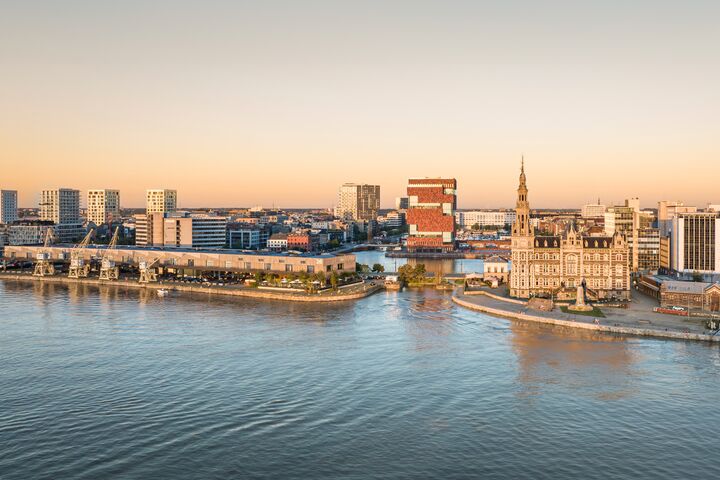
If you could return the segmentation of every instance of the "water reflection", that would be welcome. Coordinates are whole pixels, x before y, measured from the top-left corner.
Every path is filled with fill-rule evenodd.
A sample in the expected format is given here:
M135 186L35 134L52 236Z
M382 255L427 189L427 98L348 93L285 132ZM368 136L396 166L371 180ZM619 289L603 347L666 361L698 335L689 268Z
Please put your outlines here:
M607 400L625 397L633 392L629 378L635 374L633 367L637 360L637 351L630 349L627 338L590 331L532 323L513 321L510 327L512 334L511 343L518 360L518 381L526 387L520 395L535 395L549 385L560 386L576 391L588 392L597 399Z
M371 267L377 263L381 264L387 272L396 271L401 266L406 264L415 265L419 263L424 264L428 272L445 274L452 273L473 273L482 272L483 268L483 260L477 259L417 259L395 258L389 258L385 256L385 252L379 251L363 251L361 252L355 252L357 262Z

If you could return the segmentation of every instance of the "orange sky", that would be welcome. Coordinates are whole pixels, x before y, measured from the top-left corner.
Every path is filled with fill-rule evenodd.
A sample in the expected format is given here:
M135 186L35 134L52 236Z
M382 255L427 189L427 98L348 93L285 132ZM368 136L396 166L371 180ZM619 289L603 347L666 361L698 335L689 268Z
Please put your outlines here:
M10 2L0 21L4 39L0 44L0 187L20 190L20 206L34 206L41 187L120 188L123 206L143 206L145 188L176 188L181 206L333 206L338 185L344 182L380 183L383 206L392 206L410 177L453 176L458 179L460 208L513 207L520 155L525 154L532 207L577 207L588 202L620 203L625 197L640 196L644 207L652 207L660 199L677 199L700 205L718 201L720 117L719 57L720 34L714 24L720 9L715 1L673 5L660 2L531 2L278 2L156 2L150 7L141 2L16 2Z

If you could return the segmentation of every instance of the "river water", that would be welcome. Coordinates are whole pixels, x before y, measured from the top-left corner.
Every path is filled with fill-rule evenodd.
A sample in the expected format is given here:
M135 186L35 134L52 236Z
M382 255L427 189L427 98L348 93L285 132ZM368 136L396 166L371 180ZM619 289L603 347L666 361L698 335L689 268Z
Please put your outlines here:
M0 354L0 479L153 479L274 478L289 479L440 478L541 479L576 478L701 479L720 478L717 443L720 420L720 356L718 346L676 341L619 338L506 321L455 307L447 293L432 291L383 292L361 301L330 305L291 304L249 299L181 295L159 298L151 292L126 291L113 287L67 286L0 282L1 329Z
M429 259L425 258L421 259L389 258L385 256L385 252L374 250L353 252L356 257L357 262L371 267L375 264L382 264L386 272L396 272L398 268L407 263L412 265L419 264L424 264L428 272L444 274L453 273L483 273L483 260L479 259Z

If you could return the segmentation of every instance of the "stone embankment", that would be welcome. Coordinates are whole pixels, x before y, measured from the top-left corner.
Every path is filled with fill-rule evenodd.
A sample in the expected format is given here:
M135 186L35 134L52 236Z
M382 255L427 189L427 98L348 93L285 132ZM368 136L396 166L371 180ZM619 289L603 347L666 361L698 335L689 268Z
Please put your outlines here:
M149 289L158 290L163 289L174 292L183 292L203 294L233 296L274 300L301 302L336 302L362 299L375 293L382 289L382 285L373 285L366 283L359 285L352 285L334 292L325 291L320 293L311 294L303 292L282 292L257 288L228 285L221 286L215 285L191 285L173 282L141 284L136 281L125 280L113 281L102 281L96 278L86 278L74 279L63 276L34 277L30 275L6 272L0 274L0 279L38 283L77 284L101 286L112 286L131 289Z
M576 315L571 316L576 318L565 320L553 317L553 312L533 314L526 313L527 303L494 295L488 292L473 292L473 297L465 294L454 294L452 300L457 304L466 308L495 316L530 322L541 323L565 327L615 334L635 336L711 342L720 343L720 335L696 332L684 331L680 324L677 329L668 328L664 329L613 324L604 324L605 318L596 320ZM483 301L483 297L487 297L488 301Z

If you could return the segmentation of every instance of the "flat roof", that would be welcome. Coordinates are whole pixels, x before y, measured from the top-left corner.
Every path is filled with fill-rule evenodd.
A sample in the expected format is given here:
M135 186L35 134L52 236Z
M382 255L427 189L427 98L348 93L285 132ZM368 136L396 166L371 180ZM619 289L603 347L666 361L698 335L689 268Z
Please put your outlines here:
M168 247L148 247L128 245L115 246L115 250L125 250L141 252L162 252L222 254L237 255L250 255L268 257L291 257L314 258L331 258L343 255L349 255L352 253L298 253L276 252L270 251L264 252L251 250L212 248ZM47 248L54 248L71 249L75 248L75 244L54 244ZM11 248L15 247L20 248L45 248L41 245L22 245L18 246L5 246L5 248ZM85 248L92 249L106 249L108 245L102 245L90 244Z

